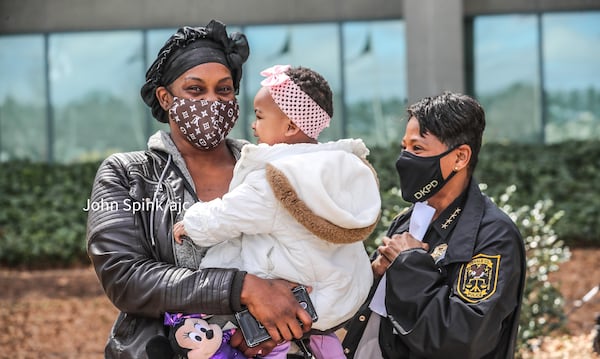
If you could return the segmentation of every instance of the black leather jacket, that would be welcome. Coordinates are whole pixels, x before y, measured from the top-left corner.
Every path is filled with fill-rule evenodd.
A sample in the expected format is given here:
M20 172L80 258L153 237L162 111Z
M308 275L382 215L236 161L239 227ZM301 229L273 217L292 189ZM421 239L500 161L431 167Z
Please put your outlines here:
M177 264L172 235L172 225L186 207L184 203L185 191L193 191L180 170L167 153L154 150L114 154L101 164L97 173L90 198L91 209L88 215L87 239L88 253L105 292L110 300L121 312L113 326L105 350L105 358L146 358L145 346L151 336L165 334L161 316L166 311L175 312L229 314L242 308L239 301L245 272L232 269L209 269L185 268Z
M526 274L525 249L519 230L508 216L480 192L476 181L472 180L467 192L444 211L431 225L423 241L430 244L429 254L423 250L411 250L400 253L387 270L385 303L388 317L382 318L379 328L379 344L384 358L468 358L505 359L514 357L521 303ZM358 313L349 323L343 345L347 358L353 358L370 316L374 315L368 307L376 287L376 282L369 298ZM412 210L394 219L387 236L407 231Z

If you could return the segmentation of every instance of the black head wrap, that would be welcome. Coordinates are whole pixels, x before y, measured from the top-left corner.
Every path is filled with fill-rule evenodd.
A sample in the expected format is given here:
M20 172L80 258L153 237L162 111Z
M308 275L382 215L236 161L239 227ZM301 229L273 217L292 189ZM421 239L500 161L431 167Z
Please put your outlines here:
M141 96L143 100L151 109L152 115L161 122L168 123L168 117L167 112L163 110L155 94L157 87L169 85L187 70L200 64L212 62L221 63L231 70L236 95L239 91L239 85L242 75L242 66L249 56L249 48L247 40L244 34L237 32L232 33L228 36L225 24L212 19L206 27L192 27L186 26L181 28L169 38L159 52L157 57L146 73L146 82L141 89Z

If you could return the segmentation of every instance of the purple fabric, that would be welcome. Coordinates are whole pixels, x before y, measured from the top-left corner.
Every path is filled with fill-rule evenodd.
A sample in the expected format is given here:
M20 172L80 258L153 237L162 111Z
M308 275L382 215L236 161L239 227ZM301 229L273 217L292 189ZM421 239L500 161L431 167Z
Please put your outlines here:
M331 333L326 335L311 335L309 345L312 352L314 356L318 359L346 359L346 356L344 355L343 348L339 339L335 333Z
M231 347L230 342L231 337L236 330L231 329L223 331L222 343L218 350L209 359L244 359L246 358L242 352L235 348Z
M284 342L284 343L277 345L268 355L262 356L261 357L261 358L270 359L285 359L287 358L287 354L291 346L290 342Z
M341 343L335 333L331 333L326 335L314 335L310 336L310 341L309 345L312 352L316 359L346 359ZM290 342L285 342L275 347L271 353L261 357L267 359L285 359L291 346Z

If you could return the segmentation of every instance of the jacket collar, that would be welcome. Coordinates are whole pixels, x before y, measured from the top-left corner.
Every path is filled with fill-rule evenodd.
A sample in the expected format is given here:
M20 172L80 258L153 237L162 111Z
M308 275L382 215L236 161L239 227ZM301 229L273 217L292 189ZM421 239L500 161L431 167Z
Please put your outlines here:
M440 239L441 237L441 242L446 243L448 242L448 238L450 234L456 226L461 215L463 211L466 198L467 194L466 190L458 196L438 217L431 225L431 229L436 231Z
M456 226L448 239L448 247L443 262L447 264L453 262L466 262L472 259L474 251L478 232L484 213L485 200L483 195L476 180L472 178L466 192L466 194L460 214L455 224L449 224ZM442 222L446 221L446 217L451 218L452 214L447 215L446 210L440 217Z
M159 130L150 137L147 145L149 150L163 152L171 156L172 160L181 171L188 182L193 185L194 181L189 173L184 160L172 139L169 133L162 130ZM228 147L236 160L236 161L240 159L242 147L249 142L243 140L226 138L226 142Z

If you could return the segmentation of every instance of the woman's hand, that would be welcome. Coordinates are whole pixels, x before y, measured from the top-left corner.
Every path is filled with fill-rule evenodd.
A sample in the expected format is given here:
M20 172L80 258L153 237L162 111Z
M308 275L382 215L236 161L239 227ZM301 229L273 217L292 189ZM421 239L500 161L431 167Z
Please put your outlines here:
M301 338L303 334L311 329L312 323L311 317L306 310L302 308L294 296L291 290L299 284L279 279L263 279L251 274L246 274L244 281L241 296L241 303L247 306L250 312L266 329L275 343Z
M379 277L383 275L389 266L401 252L412 249L421 248L427 251L429 249L429 245L416 239L408 232L405 232L400 234L394 234L391 238L387 237L383 237L383 244L378 247L379 255L371 264L374 275Z

